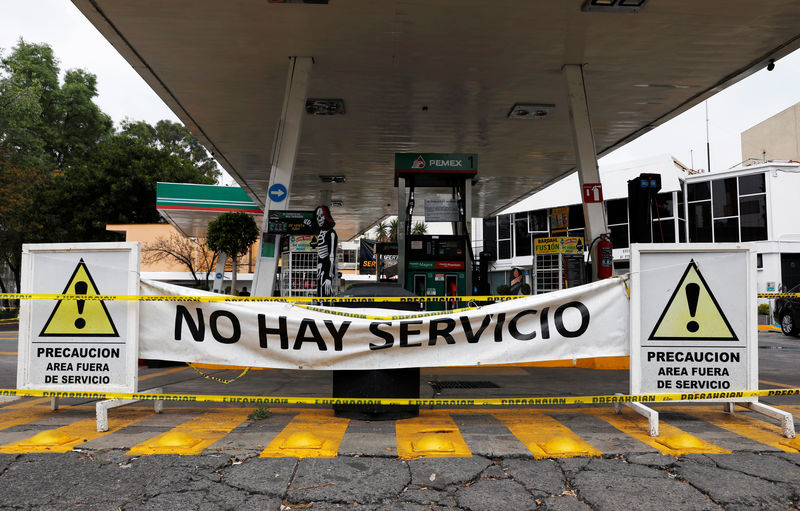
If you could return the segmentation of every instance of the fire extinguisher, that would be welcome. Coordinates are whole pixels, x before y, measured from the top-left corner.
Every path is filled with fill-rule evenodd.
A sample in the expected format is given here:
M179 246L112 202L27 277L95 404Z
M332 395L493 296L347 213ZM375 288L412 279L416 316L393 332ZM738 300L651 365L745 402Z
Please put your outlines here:
M597 243L595 257L596 264L598 265L597 274L598 280L600 279L611 278L613 271L613 254L612 250L613 246L609 233L602 234L595 240Z

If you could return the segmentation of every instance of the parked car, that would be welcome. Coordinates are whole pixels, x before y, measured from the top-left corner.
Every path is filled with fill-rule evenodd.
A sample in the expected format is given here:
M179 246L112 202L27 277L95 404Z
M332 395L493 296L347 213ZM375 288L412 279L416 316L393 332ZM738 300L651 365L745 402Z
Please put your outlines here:
M774 311L774 318L780 325L782 332L788 336L800 336L800 297L785 297L776 299ZM789 293L800 293L800 284L787 291Z

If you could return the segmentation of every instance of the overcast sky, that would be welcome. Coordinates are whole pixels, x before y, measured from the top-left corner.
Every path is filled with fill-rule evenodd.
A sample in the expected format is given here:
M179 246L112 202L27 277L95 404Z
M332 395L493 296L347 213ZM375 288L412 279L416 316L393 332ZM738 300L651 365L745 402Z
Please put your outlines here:
M126 118L154 123L162 119L179 120L114 49L68 0L0 0L0 47L7 53L20 37L30 42L47 43L53 48L62 69L83 68L98 76L99 97L96 101L102 110L111 116L117 124ZM728 169L741 161L740 136L741 132L800 101L800 50L776 62L775 71L762 70L711 98L708 102L712 170ZM668 153L694 168L706 168L706 124L705 105L701 104L602 159L601 164L618 163Z

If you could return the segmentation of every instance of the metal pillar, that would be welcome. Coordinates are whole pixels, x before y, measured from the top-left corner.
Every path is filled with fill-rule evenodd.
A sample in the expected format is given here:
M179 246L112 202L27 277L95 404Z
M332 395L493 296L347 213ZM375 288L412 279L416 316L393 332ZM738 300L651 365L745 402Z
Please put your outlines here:
M217 261L212 288L212 291L216 293L221 293L223 290L225 266L227 261L227 254L223 252L219 252L217 255Z
M406 260L407 256L406 251L406 223L411 221L407 217L406 206L407 208L406 197L406 181L404 177L398 177L398 196L397 201L398 207L397 230L398 258L398 283L401 288L405 288L406 272Z
M252 296L272 296L279 256L280 237L267 234L269 210L288 210L291 183L305 106L308 85L313 59L309 57L290 57L288 77L281 118L277 131L272 160L267 197L265 198L264 213L261 230L262 234L260 253L256 263Z
M582 188L585 183L600 183L596 152L591 125L582 67L581 65L568 64L564 66L563 70L569 101L569 110L573 136L579 180ZM583 209L585 224L585 239L587 246L600 235L609 232L603 202L591 203L583 202ZM597 264L593 264L593 280L597 280Z

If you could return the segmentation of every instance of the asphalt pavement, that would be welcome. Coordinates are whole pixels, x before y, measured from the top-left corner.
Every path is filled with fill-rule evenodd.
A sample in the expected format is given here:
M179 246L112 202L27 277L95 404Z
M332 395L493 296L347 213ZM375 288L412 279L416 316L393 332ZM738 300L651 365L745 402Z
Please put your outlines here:
M254 415L254 407L213 403L166 403L163 413L155 414L150 403L140 403L109 411L110 432L96 433L93 401L62 400L57 411L51 411L49 399L28 398L0 404L0 509L192 509L269 509L525 510L800 509L800 443L784 438L776 421L740 408L734 415L723 413L721 405L697 404L656 406L661 415L661 435L657 438L647 436L647 420L628 409L617 415L610 406L553 406L530 408L422 408L419 418L394 421L365 421L337 418L326 406L270 406L270 412ZM423 369L420 385L421 397L518 397L609 394L628 391L627 371L529 367ZM227 386L184 367L141 367L139 388L162 387L168 393L295 396L331 396L330 372L254 371ZM800 340L769 332L759 334L760 384L762 388L800 387ZM16 332L0 328L0 388L14 388L16 379ZM800 415L800 399L774 396L760 401ZM237 371L205 370L220 379L234 377ZM442 382L472 383L472 389Z

